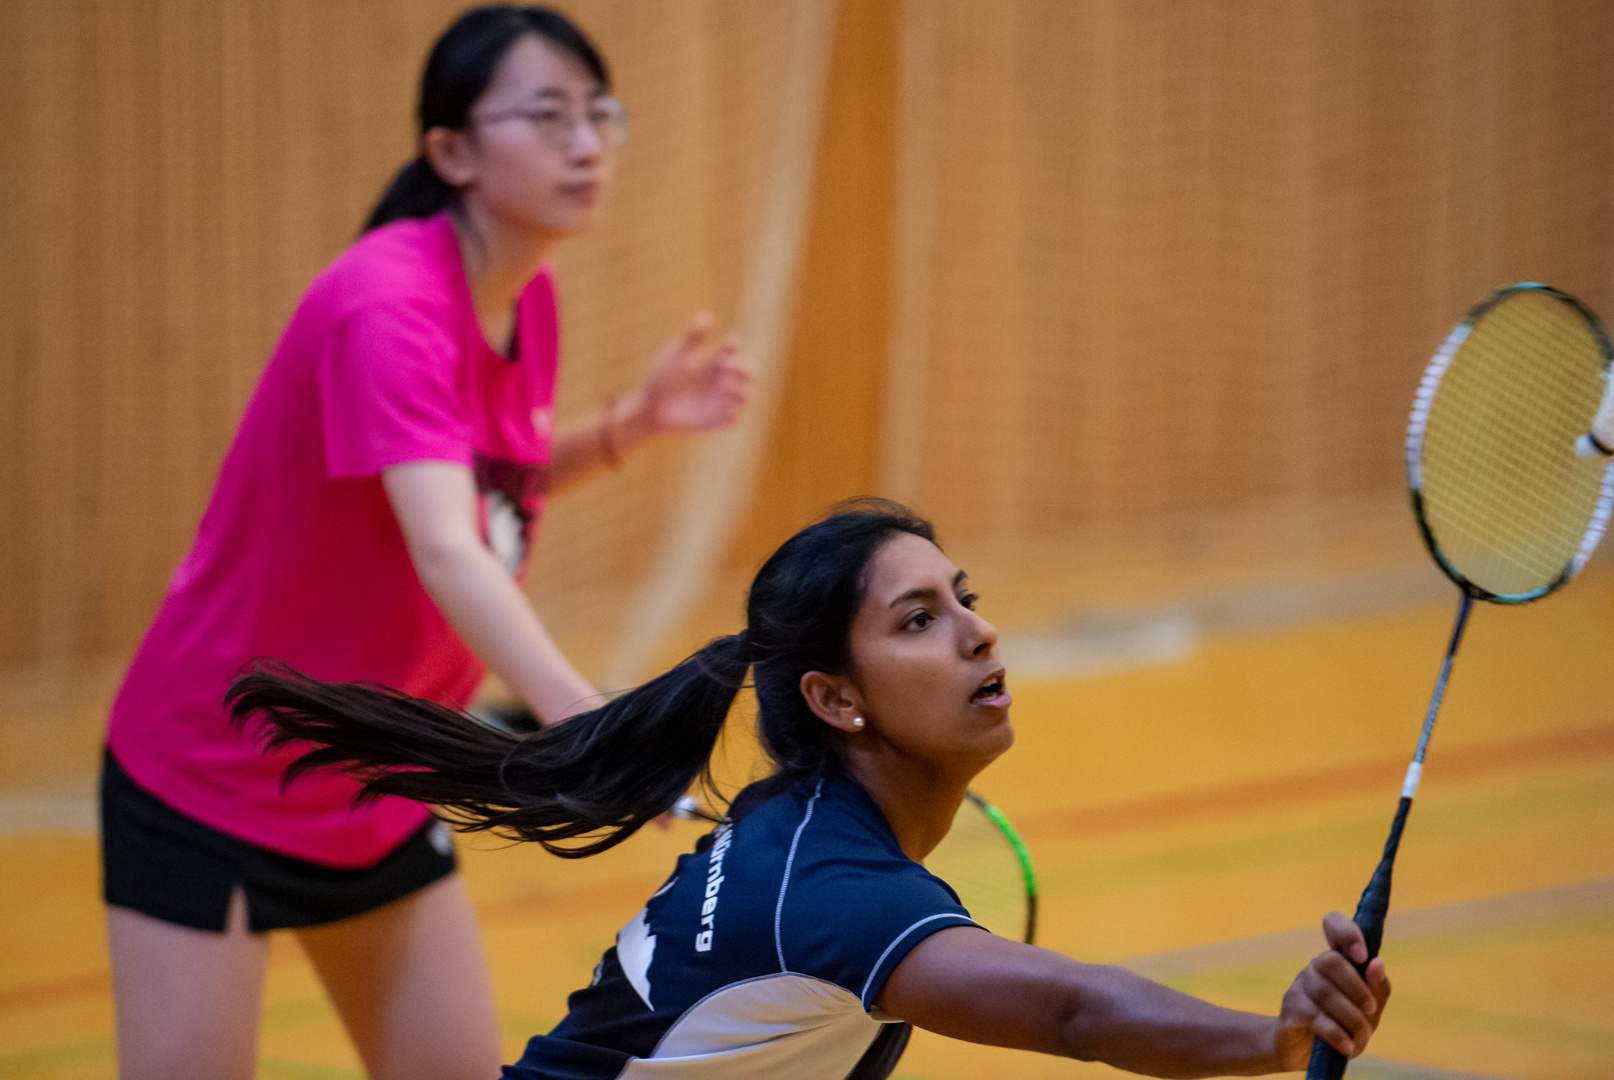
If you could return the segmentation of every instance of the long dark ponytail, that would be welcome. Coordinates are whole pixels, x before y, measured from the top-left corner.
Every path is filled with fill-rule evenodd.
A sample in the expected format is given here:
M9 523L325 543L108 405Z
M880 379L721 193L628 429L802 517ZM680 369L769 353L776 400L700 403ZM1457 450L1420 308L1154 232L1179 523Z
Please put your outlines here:
M465 11L439 38L430 52L422 77L417 113L419 135L437 126L457 130L468 128L470 107L482 96L507 50L524 35L535 35L579 60L605 91L610 89L610 74L603 57L581 29L559 12L544 7L517 5L489 5ZM427 217L458 201L459 191L441 178L422 154L408 163L394 178L367 219L363 233L402 218Z
M849 631L866 586L867 566L880 547L896 532L934 539L932 527L902 506L883 500L860 500L791 537L761 567L749 592L746 631L714 640L671 670L591 711L520 737L466 714L374 683L324 683L270 662L235 680L225 701L240 725L259 714L268 721L267 745L315 743L286 768L286 782L307 771L335 766L362 782L360 801L391 794L435 804L462 830L497 830L566 857L583 857L611 848L667 809L707 772L711 753L748 668L753 671L760 737L782 781L808 780L836 769L828 726L810 711L798 688L806 671L844 673L850 668Z

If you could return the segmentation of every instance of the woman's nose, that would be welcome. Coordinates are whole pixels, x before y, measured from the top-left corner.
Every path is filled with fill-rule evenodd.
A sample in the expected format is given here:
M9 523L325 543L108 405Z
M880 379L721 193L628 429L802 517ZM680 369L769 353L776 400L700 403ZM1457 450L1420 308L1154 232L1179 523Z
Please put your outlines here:
M971 656L979 656L989 652L995 645L998 639L998 632L995 626L971 610L970 615L971 628L969 652Z
M604 151L604 138L594 122L585 115L576 119L568 148L572 159L582 161L591 161L600 157Z

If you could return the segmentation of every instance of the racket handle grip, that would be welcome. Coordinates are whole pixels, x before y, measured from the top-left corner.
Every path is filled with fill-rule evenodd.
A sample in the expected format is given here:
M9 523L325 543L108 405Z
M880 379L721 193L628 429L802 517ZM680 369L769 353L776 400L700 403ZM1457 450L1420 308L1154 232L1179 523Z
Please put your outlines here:
M1411 796L1404 794L1401 799L1380 862L1359 901L1353 920L1363 934L1367 952L1367 958L1360 964L1350 961L1365 981L1368 964L1379 954L1390 897L1394 862L1412 801ZM1307 1080L1342 1080L1349 1059L1319 1038L1314 1040L1312 1054L1307 1072Z
M1345 1074L1349 1059L1320 1038L1314 1040L1312 1053L1307 1072L1307 1080L1342 1080ZM1366 977L1366 963L1358 965L1353 963L1359 973Z
M1344 1077L1349 1059L1320 1038L1315 1038L1313 1044L1312 1054L1307 1071L1307 1080L1340 1080ZM1374 892L1374 885L1378 883L1381 875L1376 872L1358 909L1356 920L1363 929L1368 945L1368 959L1359 964L1352 961L1352 965L1365 981L1367 966L1377 954L1382 937L1383 913L1381 909L1372 933L1362 923L1364 916L1362 905L1368 904L1368 893ZM1384 874L1385 886L1382 895L1382 901L1387 907L1388 891L1388 874ZM1372 913L1367 913L1367 919L1372 920Z

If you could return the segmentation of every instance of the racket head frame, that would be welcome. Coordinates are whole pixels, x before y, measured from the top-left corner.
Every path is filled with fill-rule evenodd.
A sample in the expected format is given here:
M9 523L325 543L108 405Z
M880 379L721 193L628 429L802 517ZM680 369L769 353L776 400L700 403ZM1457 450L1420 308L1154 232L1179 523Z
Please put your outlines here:
M1026 899L1026 913L1025 930L1022 939L1025 944L1033 944L1036 935L1039 897L1036 875L1029 851L1017 831L1001 811L972 790L967 790L965 798L988 818L1001 832L1015 854L1020 867Z
M1582 568L1595 549L1614 510L1614 464L1604 471L1600 496L1579 547L1557 576L1544 586L1522 593L1496 593L1473 582L1449 561L1435 537L1424 505L1422 453L1430 412L1442 380L1460 348L1480 320L1503 301L1522 292L1536 292L1550 296L1570 307L1585 321L1600 352L1606 374L1614 357L1607 333L1597 316L1579 299L1555 287L1535 282L1521 282L1495 291L1475 305L1450 332L1425 370L1408 424L1406 443L1410 501L1422 541L1435 563L1449 579L1471 598L1497 604L1516 605L1531 602L1558 590Z

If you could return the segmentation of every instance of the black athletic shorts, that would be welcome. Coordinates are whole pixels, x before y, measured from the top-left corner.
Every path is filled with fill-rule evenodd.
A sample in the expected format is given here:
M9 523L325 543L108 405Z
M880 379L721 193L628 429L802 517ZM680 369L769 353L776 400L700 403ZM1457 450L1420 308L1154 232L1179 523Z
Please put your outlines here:
M109 752L105 753L100 798L104 898L108 904L132 909L174 924L210 931L224 931L230 898L237 886L244 891L251 931L315 926L362 914L403 897L454 872L457 864L451 832L443 823L432 819L374 866L358 869L333 868L278 853L213 829L171 807L133 782Z

